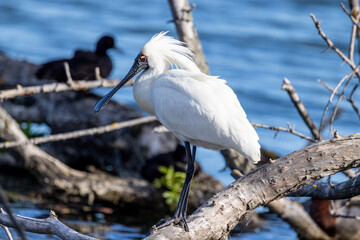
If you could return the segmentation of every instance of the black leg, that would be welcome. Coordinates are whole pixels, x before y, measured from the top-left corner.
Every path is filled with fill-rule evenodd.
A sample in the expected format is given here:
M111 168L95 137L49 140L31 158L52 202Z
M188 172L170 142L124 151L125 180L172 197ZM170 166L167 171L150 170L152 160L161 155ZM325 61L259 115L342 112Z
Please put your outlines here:
M184 223L184 227L187 232L188 228L185 217L186 217L186 212L188 200L188 195L191 184L192 179L194 174L195 166L194 162L195 158L194 159L191 153L190 146L189 142L185 142L185 148L187 156L188 161L186 175L185 181L182 189L177 207L174 214L174 218Z
M191 153L190 144L189 142L185 142L185 148L188 161L185 180L180 196L179 201L172 219L163 219L159 221L156 225L158 229L169 225L170 224L181 224L185 230L185 231L189 231L188 224L187 226L186 219L186 213L188 201L189 192L191 185L192 179L194 175L195 167L195 160L196 148L197 147L193 146L193 153Z
M187 187L184 199L185 199L184 206L182 210L181 216L182 215L186 220L186 214L188 203L189 196L189 192L191 187L191 184L188 184ZM191 181L194 175L195 171L195 160L196 150L196 146L193 146L192 153L192 171ZM189 162L188 165L189 167Z

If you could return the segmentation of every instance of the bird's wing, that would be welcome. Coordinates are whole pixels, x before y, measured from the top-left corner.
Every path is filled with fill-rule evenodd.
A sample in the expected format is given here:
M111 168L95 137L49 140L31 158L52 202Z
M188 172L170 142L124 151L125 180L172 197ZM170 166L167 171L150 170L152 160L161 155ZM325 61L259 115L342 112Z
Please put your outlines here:
M89 51L78 50L74 52L73 63L74 72L76 73L76 77L78 77L78 79L95 79L95 68L98 67L100 68L100 73L101 77L106 78L110 73L112 69L112 63L110 57L106 55L102 56L100 56L93 52Z
M52 61L42 64L35 74L38 79L55 79L60 80L64 79L64 81L66 80L66 76L64 68L64 62L69 62L72 60L70 59L59 59L61 60L56 60Z
M195 74L182 70L171 70L161 76L155 83L152 89L152 97L155 113L161 123L177 136L181 141L191 141L188 139L211 143L218 146L235 148L247 157L255 158L252 153L248 153L246 149L249 141L251 142L251 146L257 147L258 136L246 117L246 115L233 91L225 83L225 81L203 74Z
M94 52L82 50L76 50L74 53L73 59L77 61L86 62L94 62L94 64L97 60L96 55Z

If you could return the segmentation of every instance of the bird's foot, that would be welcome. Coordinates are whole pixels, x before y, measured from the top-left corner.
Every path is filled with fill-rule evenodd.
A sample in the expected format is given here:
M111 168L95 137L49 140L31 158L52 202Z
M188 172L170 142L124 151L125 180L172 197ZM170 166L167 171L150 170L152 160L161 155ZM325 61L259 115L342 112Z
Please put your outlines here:
M187 232L189 231L189 227L188 226L185 218L183 217L172 217L174 218L161 219L157 224L153 226L153 230L155 230L155 231L162 228L166 227L170 225L177 225L181 227Z

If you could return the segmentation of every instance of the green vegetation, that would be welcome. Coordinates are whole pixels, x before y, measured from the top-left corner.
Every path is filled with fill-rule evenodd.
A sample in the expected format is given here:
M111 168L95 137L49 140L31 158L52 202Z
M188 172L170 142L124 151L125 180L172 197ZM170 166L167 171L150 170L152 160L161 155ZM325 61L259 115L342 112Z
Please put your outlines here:
M176 172L173 166L167 167L161 166L160 165L159 170L163 175L162 177L155 179L153 183L156 189L157 188L161 188L165 189L163 193L163 199L164 197L166 203L170 208L173 211L176 207L177 203L179 199L182 188L182 186L185 180L186 174L183 172Z

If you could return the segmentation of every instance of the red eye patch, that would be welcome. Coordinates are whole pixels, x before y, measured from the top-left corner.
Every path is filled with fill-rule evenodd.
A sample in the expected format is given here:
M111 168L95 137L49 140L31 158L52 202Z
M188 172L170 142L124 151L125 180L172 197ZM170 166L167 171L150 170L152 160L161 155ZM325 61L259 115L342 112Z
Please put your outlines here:
M144 55L140 57L140 60L143 62L145 62L147 59Z

